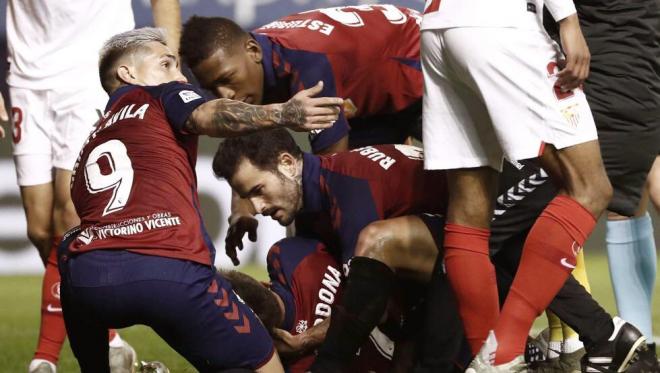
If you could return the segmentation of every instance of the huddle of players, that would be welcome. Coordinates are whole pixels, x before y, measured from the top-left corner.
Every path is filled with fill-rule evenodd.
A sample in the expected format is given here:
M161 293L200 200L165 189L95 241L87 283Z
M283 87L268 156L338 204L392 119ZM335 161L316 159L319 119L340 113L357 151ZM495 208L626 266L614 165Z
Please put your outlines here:
M404 144L418 129L421 113L422 80L419 56L419 13L409 9L380 5L324 9L288 16L247 34L228 19L194 17L184 25L180 54L202 85L220 97L257 105L289 101L289 109L273 115L249 104L229 110L229 100L204 100L202 91L181 82L152 86L111 69L104 86L111 95L105 118L86 144L77 163L72 184L72 197L82 221L80 232L66 237L60 253L65 318L73 349L84 371L100 371L97 358L108 351L100 336L109 327L121 327L137 323L149 325L202 372L234 368L263 371L280 371L279 362L258 321L233 293L232 288L254 309L268 331L276 334L277 346L291 371L390 371L451 371L465 368L472 355L464 350L464 338L455 300L443 270L443 228L448 198L444 171L424 172L422 151ZM236 222L249 221L252 213L269 215L285 226L296 222L296 236L277 243L268 255L269 289L239 273L210 274L215 253L198 215L193 171L198 133L226 137L213 160L214 173L225 179L253 211L235 208ZM586 365L602 364L602 358L610 358L607 366L625 369L644 339L633 326L607 314L574 279L569 278L549 307L579 333L587 351ZM223 315L226 331L219 332L218 344L229 347L222 354L212 350L212 338L194 342L197 325L172 327L177 310L170 310L172 319L152 313L129 301L111 310L97 297L104 291L84 292L86 287L105 285L109 294L131 300L141 293L164 297L159 270L143 271L144 256L152 267L180 272L182 284L203 283L194 290L208 297L201 316L187 309L188 317L205 319L207 312ZM524 182L534 186L517 204L507 204L493 221L492 238L499 288L504 298L518 263L523 238L545 205L533 193L547 184L539 167L528 161L506 170L502 191ZM296 111L302 116L290 119L298 124L320 106L331 107L341 101L324 102L310 109L290 106L307 97L297 93L323 80L318 96L343 97L342 110L334 117L309 135L313 151L331 156L304 154L285 130L260 131L248 121L258 122L264 128L292 123L276 120ZM98 272L139 273L141 277L101 282ZM233 229L227 241L232 243L255 227L253 223ZM158 191L168 201L153 201L144 190L158 190L161 182L175 187ZM115 229L117 223L131 220L135 231ZM154 281L153 288L136 289L131 282ZM183 297L191 292L170 287L165 291ZM150 212L160 213L156 222L140 216ZM181 259L207 269L188 268ZM228 245L227 254L235 257L235 247ZM122 255L100 249L122 249ZM317 365L311 365L318 346ZM154 150L152 143L165 144Z

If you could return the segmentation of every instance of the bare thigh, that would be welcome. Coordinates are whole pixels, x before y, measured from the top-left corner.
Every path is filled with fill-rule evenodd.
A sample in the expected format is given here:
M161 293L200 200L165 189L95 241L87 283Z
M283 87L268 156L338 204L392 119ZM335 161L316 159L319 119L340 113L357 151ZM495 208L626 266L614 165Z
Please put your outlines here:
M358 239L355 255L367 257L381 261L398 273L406 274L428 283L438 254L438 248L432 234L426 224L417 216L411 215L374 222L363 229Z

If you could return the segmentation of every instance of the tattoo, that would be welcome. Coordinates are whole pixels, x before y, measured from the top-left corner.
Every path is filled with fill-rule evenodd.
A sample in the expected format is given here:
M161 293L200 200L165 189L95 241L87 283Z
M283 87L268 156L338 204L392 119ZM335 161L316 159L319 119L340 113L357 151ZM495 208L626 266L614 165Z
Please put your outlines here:
M292 99L287 102L283 105L281 113L280 124L286 124L288 126L294 125L296 127L302 127L306 121L306 117L302 102L296 99Z
M243 102L226 99L217 99L206 103L199 108L206 112L207 114L188 119L184 127L187 132L195 134L203 133L212 136L228 136L234 134L240 134L249 133L281 123L283 107L282 105L273 105L263 106L247 104ZM204 107L209 104L211 107ZM206 115L210 112L210 116ZM208 128L208 131L203 129Z

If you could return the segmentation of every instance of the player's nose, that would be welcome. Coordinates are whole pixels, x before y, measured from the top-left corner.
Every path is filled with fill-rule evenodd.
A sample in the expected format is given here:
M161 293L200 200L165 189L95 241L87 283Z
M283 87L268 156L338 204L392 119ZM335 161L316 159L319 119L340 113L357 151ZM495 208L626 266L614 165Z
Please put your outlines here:
M177 70L177 74L178 76L176 80L182 82L188 82L187 78L182 73L180 70Z
M251 198L250 200L252 203L256 212L259 214L263 214L266 209L266 205L261 199L257 198Z
M230 88L227 87L217 86L215 90L215 94L219 97L227 99L235 99L235 96L236 92Z

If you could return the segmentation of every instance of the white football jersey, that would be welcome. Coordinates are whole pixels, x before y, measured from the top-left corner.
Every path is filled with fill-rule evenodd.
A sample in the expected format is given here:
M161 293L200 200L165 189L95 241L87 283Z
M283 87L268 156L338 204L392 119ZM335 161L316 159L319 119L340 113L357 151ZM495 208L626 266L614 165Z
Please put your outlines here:
M425 10L421 27L422 30L433 29L441 29L457 27L507 27L537 30L542 27L542 13L544 4L547 6L554 19L558 21L576 12L573 0L432 0L426 0Z
M8 82L11 86L32 89L49 89L61 87L75 87L99 83L98 64L99 51L105 41L115 34L134 28L134 18L130 0L8 0L6 22L7 27L8 57L10 64Z

